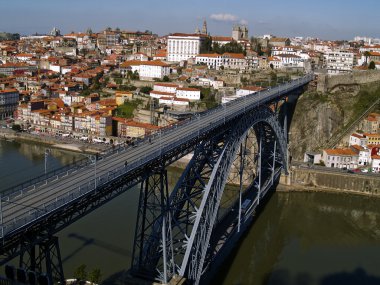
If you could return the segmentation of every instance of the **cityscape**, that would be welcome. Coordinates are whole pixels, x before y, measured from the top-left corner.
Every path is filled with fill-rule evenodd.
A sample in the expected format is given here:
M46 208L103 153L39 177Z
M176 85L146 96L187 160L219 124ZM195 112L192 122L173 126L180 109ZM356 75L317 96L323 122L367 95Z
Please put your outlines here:
M368 12L368 23L357 23L348 19L356 12L354 3L320 3L331 7L326 11L297 0L290 4L268 3L265 12L258 11L256 2L241 1L236 7L226 1L197 11L202 2L195 0L192 8L169 0L155 9L149 1L126 5L113 0L107 5L97 0L91 6L69 1L67 7L42 0L34 5L22 0L2 5L8 8L0 12L0 223L0 284L151 284L380 284L378 266L380 254L379 207L380 181L380 36L374 9ZM24 19L11 18L15 11ZM370 0L365 0L369 5L380 6ZM59 16L51 17L58 8Z

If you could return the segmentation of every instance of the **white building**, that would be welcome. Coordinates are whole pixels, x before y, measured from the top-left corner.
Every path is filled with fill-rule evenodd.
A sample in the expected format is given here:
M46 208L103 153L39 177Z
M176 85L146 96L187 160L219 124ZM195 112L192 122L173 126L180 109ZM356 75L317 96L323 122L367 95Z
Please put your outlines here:
M189 101L188 99L172 97L161 97L159 100L159 104L170 105L183 106L187 106L189 105Z
M179 98L187 99L191 101L200 100L201 97L200 96L201 93L199 89L193 88L177 88L176 93L176 97Z
M345 149L327 149L323 150L323 154L322 158L324 162L326 167L339 168L345 168L350 169L357 168L358 160L359 155L356 152L349 148Z
M328 73L333 74L346 73L352 71L353 66L354 62L354 53L346 51L331 51L333 52L328 52L324 54L325 60L325 68L327 69Z
M152 90L151 92L150 90L150 96L153 98L161 99L159 98L163 97L175 97L175 93L163 92L162 91Z
M153 90L156 91L171 93L175 93L177 88L181 87L180 86L176 84L166 83L156 83L155 85L154 83Z
M134 60L132 61L127 61L123 63L120 65L120 69L122 74L126 74L127 71L130 70L133 72L137 71L141 79L142 78L150 79L157 78L161 78L161 80L164 76L168 76L170 73L170 66L167 64L159 60L151 61L140 61Z
M236 96L240 97L245 96L247 95L256 93L260 91L265 90L266 89L259 86L247 86L236 90Z
M377 173L380 172L380 155L373 155L372 158L372 170Z
M364 135L356 133L353 133L350 137L349 141L349 145L358 145L362 147L367 146L368 142L368 139Z
M190 59L188 58L195 58L201 51L205 41L205 39L209 36L200 34L189 34L175 33L175 34L168 36L167 53L167 57L169 62L177 62Z
M219 70L221 67L229 69L236 69L243 70L248 68L248 62L246 58L243 54L231 53L225 53L222 55L215 53L211 54L200 54L196 56L195 60L196 64L203 64L207 65L209 69L214 69Z
M264 90L266 89L258 86L247 86L236 90L236 94L232 96L226 96L222 97L222 104L229 102L242 97L252 94L256 93L262 90Z
M369 165L371 162L371 150L370 150L366 148L362 148L359 153L358 164L364 166Z

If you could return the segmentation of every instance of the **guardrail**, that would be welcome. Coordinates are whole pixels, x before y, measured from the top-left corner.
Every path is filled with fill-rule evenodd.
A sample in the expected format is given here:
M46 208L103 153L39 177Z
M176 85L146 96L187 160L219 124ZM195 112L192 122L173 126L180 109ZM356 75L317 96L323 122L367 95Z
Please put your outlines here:
M278 97L307 83L312 80L312 75L308 75L303 77L273 88L268 89L254 94L248 95L226 103L208 111L197 114L194 118L168 128L162 130L158 133L153 134L135 142L138 145L149 143L151 139L157 138L159 136L164 136L176 131L180 127L185 127L192 124L196 125L197 130L179 139L173 141L164 147L147 154L146 156L125 166L115 168L102 175L95 178L90 178L85 181L80 186L54 198L39 207L29 211L27 215L23 214L15 217L11 220L1 224L1 229L0 238L4 238L5 235L38 219L78 199L101 186L114 180L130 171L135 170L187 142L223 124L222 119L228 121L241 115L248 110L269 102ZM40 186L79 170L86 168L93 164L87 158L72 164L61 168L40 176L7 190L0 199L0 209L2 203L10 201L21 195L24 195L34 190ZM120 146L109 149L98 156L98 160L105 159L119 152L123 152L133 147ZM203 127L202 118L218 112L222 112L219 120ZM230 109L240 106L243 101L245 107L231 113Z

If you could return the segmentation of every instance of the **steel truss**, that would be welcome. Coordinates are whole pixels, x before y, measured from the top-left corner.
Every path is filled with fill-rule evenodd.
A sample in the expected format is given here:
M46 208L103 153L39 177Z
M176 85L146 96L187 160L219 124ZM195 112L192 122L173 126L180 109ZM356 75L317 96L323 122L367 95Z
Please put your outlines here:
M137 275L149 279L153 279L166 283L175 273L184 276L191 282L195 284L199 283L202 275L218 250L217 242L220 238L211 238L213 233L218 226L217 218L221 199L231 167L236 159L241 161L239 173L240 177L240 190L237 208L239 215L234 221L240 227L240 223L243 218L241 213L242 177L244 162L247 158L246 143L249 130L253 130L258 140L259 152L253 154L258 161L258 168L253 183L247 187L253 196L252 206L257 205L277 179L281 168L287 171L286 154L287 149L285 136L277 118L277 114L264 106L256 109L226 126L224 132L207 140L202 140L194 152L193 157L172 192L168 194L167 184L163 183L166 178L154 172L143 183L138 213L138 218L133 258L133 272ZM228 239L228 235L224 235L224 239ZM223 224L223 218L218 223ZM147 203L151 200L156 203ZM161 213L156 212L161 209Z
M58 281L63 285L65 281L60 252L58 237L51 237L37 245L31 246L26 246L24 251L21 253L19 267L29 271L46 274L52 285L54 281Z

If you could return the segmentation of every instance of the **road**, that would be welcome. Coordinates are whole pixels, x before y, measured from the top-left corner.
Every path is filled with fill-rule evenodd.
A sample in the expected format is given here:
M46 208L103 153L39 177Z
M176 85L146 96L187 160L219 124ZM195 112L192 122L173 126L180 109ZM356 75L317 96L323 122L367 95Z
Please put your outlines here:
M241 98L194 117L190 120L180 125L176 125L171 128L153 135L150 139L146 139L134 147L129 147L124 150L104 158L79 170L69 171L63 176L52 177L43 183L1 198L1 221L1 237L24 225L31 222L35 219L45 215L56 207L60 207L72 200L78 198L78 193L83 195L83 188L87 191L94 191L95 187L108 182L117 176L122 175L133 169L137 168L149 161L190 140L203 133L220 126L226 122L243 113L248 108L252 108L270 102L281 94L284 94L310 81L309 79L296 80L277 87ZM127 160L128 165L124 166ZM60 203L57 201L65 201Z

